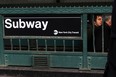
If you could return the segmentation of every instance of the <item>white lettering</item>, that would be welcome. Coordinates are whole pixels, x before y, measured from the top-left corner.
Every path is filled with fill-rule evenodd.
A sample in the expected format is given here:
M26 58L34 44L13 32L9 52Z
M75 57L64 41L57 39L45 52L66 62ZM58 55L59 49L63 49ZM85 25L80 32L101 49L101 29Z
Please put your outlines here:
M18 21L15 23L14 21L13 24L13 28L18 28Z
M43 28L42 30L46 30L48 23L48 21L45 22L43 21L42 20Z
M5 19L5 27L9 29L12 28L23 28L21 29L28 28L37 28L38 29L39 28L43 30L46 30L48 25L48 21L24 21L20 19L17 21L16 20L14 21L10 19Z
M35 29L36 28L41 28L41 22L40 21L36 21Z
M8 29L12 27L12 23L11 25L12 20L10 19L6 19L5 22L6 26L5 24L6 29L7 27Z
M27 28L34 28L34 20L33 22L29 21L30 22L26 21Z
M26 24L25 26L25 22L20 19L19 20L19 28L25 28Z

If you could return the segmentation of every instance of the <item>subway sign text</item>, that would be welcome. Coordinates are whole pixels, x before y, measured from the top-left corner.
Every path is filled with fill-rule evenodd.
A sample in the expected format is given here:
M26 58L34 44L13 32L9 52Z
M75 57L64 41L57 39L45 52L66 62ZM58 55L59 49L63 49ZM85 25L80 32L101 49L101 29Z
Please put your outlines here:
M66 38L66 36L71 37L81 37L82 26L81 25L81 16L79 15L59 15L55 14L57 15L52 15L42 16L44 15L40 16L42 15L36 16L28 16L30 17L26 16L27 17L23 16L18 16L20 17L14 16L15 17L11 16L13 17L8 16L4 17L4 36L56 36L61 37L65 36Z

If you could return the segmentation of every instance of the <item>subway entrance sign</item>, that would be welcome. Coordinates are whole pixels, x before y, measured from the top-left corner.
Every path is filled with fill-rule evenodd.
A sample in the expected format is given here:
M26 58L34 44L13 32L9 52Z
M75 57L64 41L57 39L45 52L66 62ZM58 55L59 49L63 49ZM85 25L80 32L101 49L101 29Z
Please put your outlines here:
M40 15L32 16L34 15L24 16L18 16L20 17L14 16L4 16L4 36L60 36L58 37L63 36L77 37L81 37L81 31L82 27L81 24L82 26L81 21L81 15L59 15L53 14L55 15Z

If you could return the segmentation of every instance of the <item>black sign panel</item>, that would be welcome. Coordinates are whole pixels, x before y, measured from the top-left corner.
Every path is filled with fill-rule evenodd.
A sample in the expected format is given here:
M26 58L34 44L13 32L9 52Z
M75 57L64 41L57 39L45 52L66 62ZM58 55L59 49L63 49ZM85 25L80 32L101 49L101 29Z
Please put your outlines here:
M14 16L16 17L4 17L4 35L7 36L72 36L70 37L74 36L79 37L81 36L81 16L77 15L69 16L71 15L66 16L60 15L62 16L56 16L58 15L52 16L54 15L50 16L51 15L47 16L43 17L45 16L36 17L38 16L30 17L31 16L27 17L28 16L24 17L22 16L18 17Z

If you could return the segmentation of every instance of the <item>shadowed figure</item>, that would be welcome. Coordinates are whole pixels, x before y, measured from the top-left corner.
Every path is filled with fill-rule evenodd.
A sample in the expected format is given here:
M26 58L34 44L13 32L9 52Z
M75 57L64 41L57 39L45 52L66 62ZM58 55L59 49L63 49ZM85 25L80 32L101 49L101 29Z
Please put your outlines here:
M113 6L112 17L112 24L111 33L111 37L109 38L111 38L109 51L108 54L108 56L106 66L104 74L104 77L116 77L116 0L114 0Z

